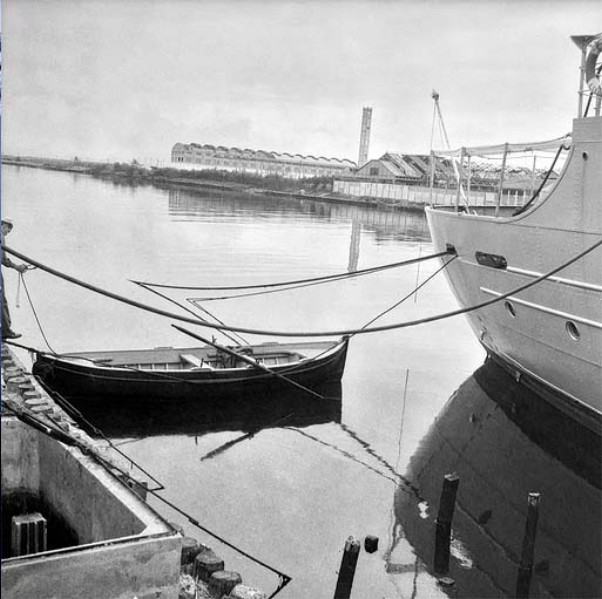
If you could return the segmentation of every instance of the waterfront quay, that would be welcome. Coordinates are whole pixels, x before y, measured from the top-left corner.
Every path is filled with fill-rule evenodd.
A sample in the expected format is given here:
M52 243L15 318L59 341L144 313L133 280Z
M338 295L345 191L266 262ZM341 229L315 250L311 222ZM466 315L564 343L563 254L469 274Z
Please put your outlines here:
M265 594L242 583L240 574L225 569L224 561L207 546L185 536L180 526L169 523L147 503L149 482L130 475L133 466L106 440L91 438L70 414L46 392L7 345L2 344L2 546L2 595L14 599L84 597L115 599L135 597L139 599L190 599L198 598L263 599Z

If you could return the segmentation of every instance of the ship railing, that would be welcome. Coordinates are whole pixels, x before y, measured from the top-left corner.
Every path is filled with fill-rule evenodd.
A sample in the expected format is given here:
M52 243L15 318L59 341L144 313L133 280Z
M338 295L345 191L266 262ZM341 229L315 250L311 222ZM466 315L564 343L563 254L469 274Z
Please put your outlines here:
M533 203L535 198L540 200L545 198L562 168L563 150L569 150L571 143L571 135L545 141L522 143L507 143L484 146L464 147L454 150L433 151L431 155L430 204L453 206L455 211L493 207L493 216L500 216L501 208L505 206L519 207ZM434 166L437 162L437 157L454 159L458 164L455 189L445 190L438 189Z

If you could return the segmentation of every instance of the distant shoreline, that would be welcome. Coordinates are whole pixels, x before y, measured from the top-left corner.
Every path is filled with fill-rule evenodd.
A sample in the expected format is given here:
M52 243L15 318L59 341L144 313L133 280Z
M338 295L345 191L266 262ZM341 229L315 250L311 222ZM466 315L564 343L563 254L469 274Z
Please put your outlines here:
M313 200L328 203L336 203L391 210L407 210L422 212L424 206L415 204L401 205L384 204L373 198L362 198L332 194L332 179L328 177L291 180L273 176L264 177L220 170L184 171L173 168L145 167L137 163L104 163L74 160L3 155L1 164L30 168L67 172L136 185L152 185L158 188L175 187L186 189L208 189L259 194L275 197Z

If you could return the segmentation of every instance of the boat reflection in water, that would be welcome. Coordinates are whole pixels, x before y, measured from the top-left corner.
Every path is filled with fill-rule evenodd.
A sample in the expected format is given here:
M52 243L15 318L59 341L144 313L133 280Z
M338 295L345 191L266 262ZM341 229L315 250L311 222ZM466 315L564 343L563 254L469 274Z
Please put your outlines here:
M414 493L400 486L395 493L395 537L389 559L394 559L396 545L405 537L416 553L416 566L434 572L436 522L444 475L457 472L459 482L452 528L448 572L436 573L448 586L444 591L451 596L477 598L516 596L577 598L602 597L601 570L601 540L602 520L600 486L601 470L601 443L599 423L589 427L571 420L516 381L494 361L488 360L452 396L410 460L408 478L414 482ZM527 499L530 492L541 493L530 587L517 586L527 511ZM391 573L402 564L388 564Z
M206 433L222 431L239 431L253 435L262 429L288 426L301 427L330 422L340 422L341 416L342 393L341 382L315 386L314 390L326 398L320 399L294 388L289 391L276 393L249 392L242 396L235 396L211 400L178 402L176 410L170 402L105 402L100 398L77 407L83 417L106 436L136 438L164 435L201 435Z

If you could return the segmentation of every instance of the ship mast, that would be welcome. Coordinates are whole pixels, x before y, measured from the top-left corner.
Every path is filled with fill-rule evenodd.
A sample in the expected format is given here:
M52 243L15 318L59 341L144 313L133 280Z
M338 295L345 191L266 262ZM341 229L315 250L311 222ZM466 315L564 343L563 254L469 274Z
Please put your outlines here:
M435 157L433 148L433 144L435 121L437 119L442 137L445 142L447 151L452 149L449 140L439 102L439 94L436 90L432 90L431 96L434 102L434 107L432 128L430 153L431 157L431 204L434 184L435 162ZM458 165L456 157L452 157L452 163L455 176L458 185L458 189L456 201L456 210L458 210L459 201L461 197L463 201L468 206L466 195L462 183L462 173L464 154L465 156L464 148L462 148L460 160L460 165Z

